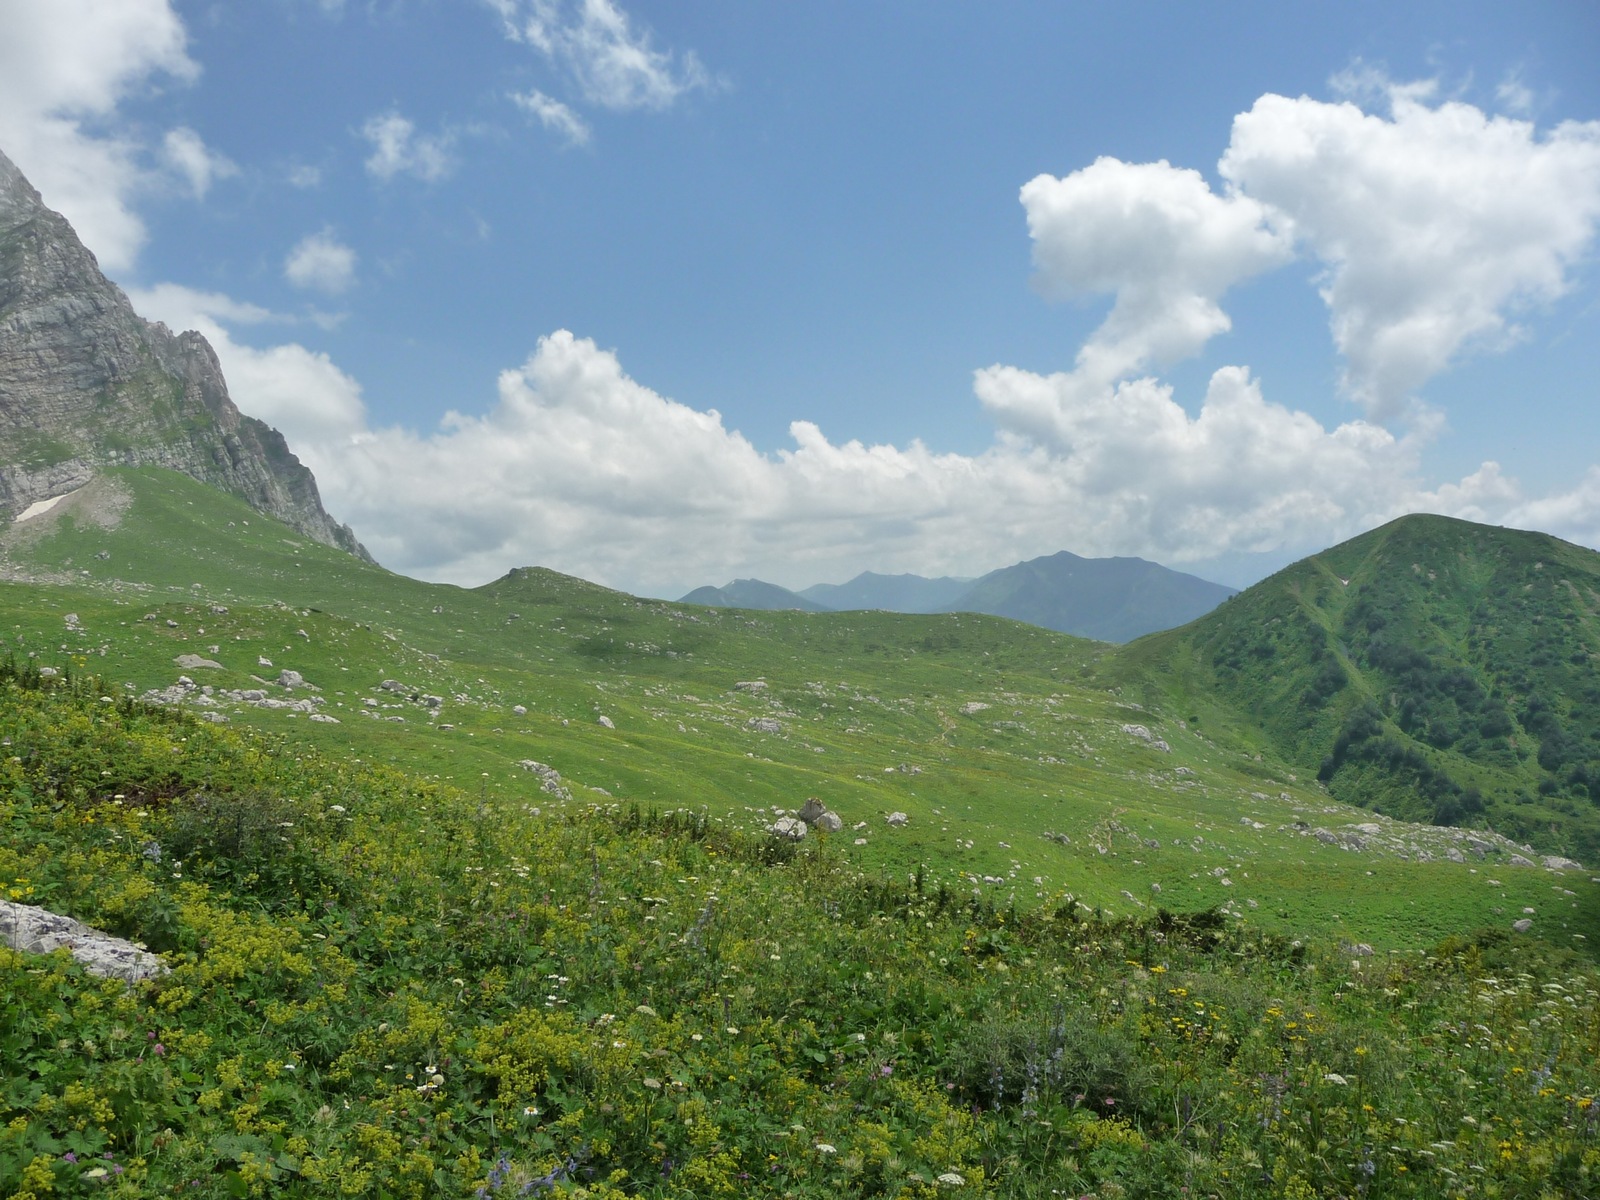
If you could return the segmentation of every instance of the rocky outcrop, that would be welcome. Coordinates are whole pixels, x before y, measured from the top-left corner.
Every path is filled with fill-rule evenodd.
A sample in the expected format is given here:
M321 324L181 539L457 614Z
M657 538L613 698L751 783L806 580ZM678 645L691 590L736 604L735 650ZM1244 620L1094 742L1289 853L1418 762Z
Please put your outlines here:
M170 970L157 956L127 940L111 936L68 917L37 907L0 900L0 944L23 953L45 954L64 948L92 974L119 978L133 984Z
M198 332L174 334L163 325L146 322L134 312L125 294L102 274L95 259L62 216L50 210L12 162L0 152L0 516L14 517L35 502L61 496L111 467L161 467L176 470L232 494L317 541L369 558L351 531L325 513L314 478L275 429L239 411L231 400L214 350Z

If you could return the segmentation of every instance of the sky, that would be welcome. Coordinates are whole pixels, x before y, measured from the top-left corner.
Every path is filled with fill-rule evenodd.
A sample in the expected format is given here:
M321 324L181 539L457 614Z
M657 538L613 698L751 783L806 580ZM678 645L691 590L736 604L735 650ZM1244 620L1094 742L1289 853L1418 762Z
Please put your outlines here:
M209 337L239 408L278 427L318 479L325 504L391 570L471 586L534 564L649 596L752 576L795 588L870 571L968 576L1055 551L1143 557L1236 586L1409 511L1545 530L1600 548L1600 11L1591 3L1044 4L567 0L0 0L0 146L68 220L145 317Z

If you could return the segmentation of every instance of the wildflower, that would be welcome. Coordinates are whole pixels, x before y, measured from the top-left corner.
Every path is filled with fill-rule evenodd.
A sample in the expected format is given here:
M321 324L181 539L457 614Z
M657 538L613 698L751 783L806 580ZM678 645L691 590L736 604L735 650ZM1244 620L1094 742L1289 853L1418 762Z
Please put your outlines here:
M879 1071L880 1077L890 1077L893 1073L893 1064L885 1064L881 1066Z
M815 1143L815 1147L819 1153L826 1154L833 1154L837 1153L837 1148L831 1144L823 1142Z
M965 1178L960 1174L953 1171L940 1174L936 1177L936 1181L939 1185L951 1187L960 1187L965 1185Z
M78 1161L78 1157L75 1152L69 1151L63 1155L63 1161L64 1161L70 1164L76 1164Z
M532 1105L524 1106L523 1113L524 1116L538 1116L540 1111L536 1106Z
M1328 1072L1323 1077L1324 1081L1343 1086L1347 1085L1348 1081L1343 1075L1332 1072Z
M645 1077L642 1081L645 1087L656 1090L662 1087L660 1080L653 1077Z

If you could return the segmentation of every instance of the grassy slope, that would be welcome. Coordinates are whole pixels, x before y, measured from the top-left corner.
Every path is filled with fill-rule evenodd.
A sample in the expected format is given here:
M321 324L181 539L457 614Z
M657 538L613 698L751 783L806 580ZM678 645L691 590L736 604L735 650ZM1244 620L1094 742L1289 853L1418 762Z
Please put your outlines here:
M1122 666L1128 678L1149 681L1151 701L1181 706L1192 696L1219 695L1260 724L1268 748L1322 778L1335 796L1400 817L1490 826L1537 847L1592 861L1600 852L1600 700L1594 665L1600 658L1600 555L1544 535L1493 528L1437 517L1408 517L1294 565L1185 629L1159 634L1132 649Z
M214 657L224 668L187 673L218 688L258 688L288 667L319 687L339 725L224 704L229 716L340 754L429 773L494 801L557 805L516 762L530 758L556 766L580 800L613 797L655 807L701 809L728 827L752 830L817 794L847 821L833 849L855 866L905 874L926 863L930 880L1027 905L1064 890L1115 913L1228 906L1236 920L1296 934L1322 930L1381 946L1414 946L1537 908L1540 932L1564 943L1580 932L1600 943L1595 894L1587 875L1504 868L1504 854L1468 864L1411 861L1418 846L1442 857L1440 835L1390 826L1362 852L1312 836L1372 819L1332 802L1280 727L1266 735L1193 684L1199 653L1183 642L1170 663L1156 663L1149 640L1127 652L1141 672L1172 668L1172 689L1142 694L1150 712L1132 703L1134 681L1108 647L989 617L721 612L633 598L548 572L528 569L474 591L404 579L309 542L227 498L172 474L142 471L120 477L133 503L111 529L69 509L12 539L11 560L74 582L0 586L0 631L42 663L99 673L136 691L172 684L182 652ZM441 712L377 689L385 678L446 698ZM1171 750L1167 754L1122 730L1146 724ZM912 817L905 830L888 830L882 818L896 809ZM756 733L750 720L777 718L781 734ZM732 690L735 681L766 681L762 694ZM363 715L364 699L379 699L378 717Z
M552 815L128 702L107 704L86 686L44 685L0 667L0 895L71 913L160 951L172 973L134 988L88 976L62 951L45 958L0 948L0 1193L13 1196L518 1197L543 1178L574 1200L727 1196L1165 1200L1173 1196L1553 1199L1597 1195L1600 977L1571 952L1499 931L1414 954L1358 957L1331 943L1312 948L1210 917L1102 920L1058 895L1028 911L859 874L833 849L798 854L696 819L571 809Z

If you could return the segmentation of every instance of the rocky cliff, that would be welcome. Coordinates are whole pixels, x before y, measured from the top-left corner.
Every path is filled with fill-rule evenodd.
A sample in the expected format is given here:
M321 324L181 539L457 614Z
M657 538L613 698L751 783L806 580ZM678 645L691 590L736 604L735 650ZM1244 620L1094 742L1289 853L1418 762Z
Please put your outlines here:
M294 456L277 430L240 412L231 401L215 352L198 332L174 333L135 314L125 294L104 276L67 221L48 207L11 161L0 152L0 518L84 484L100 469L117 466L156 466L174 469L237 496L316 540L369 558L351 530L325 513L313 474Z

